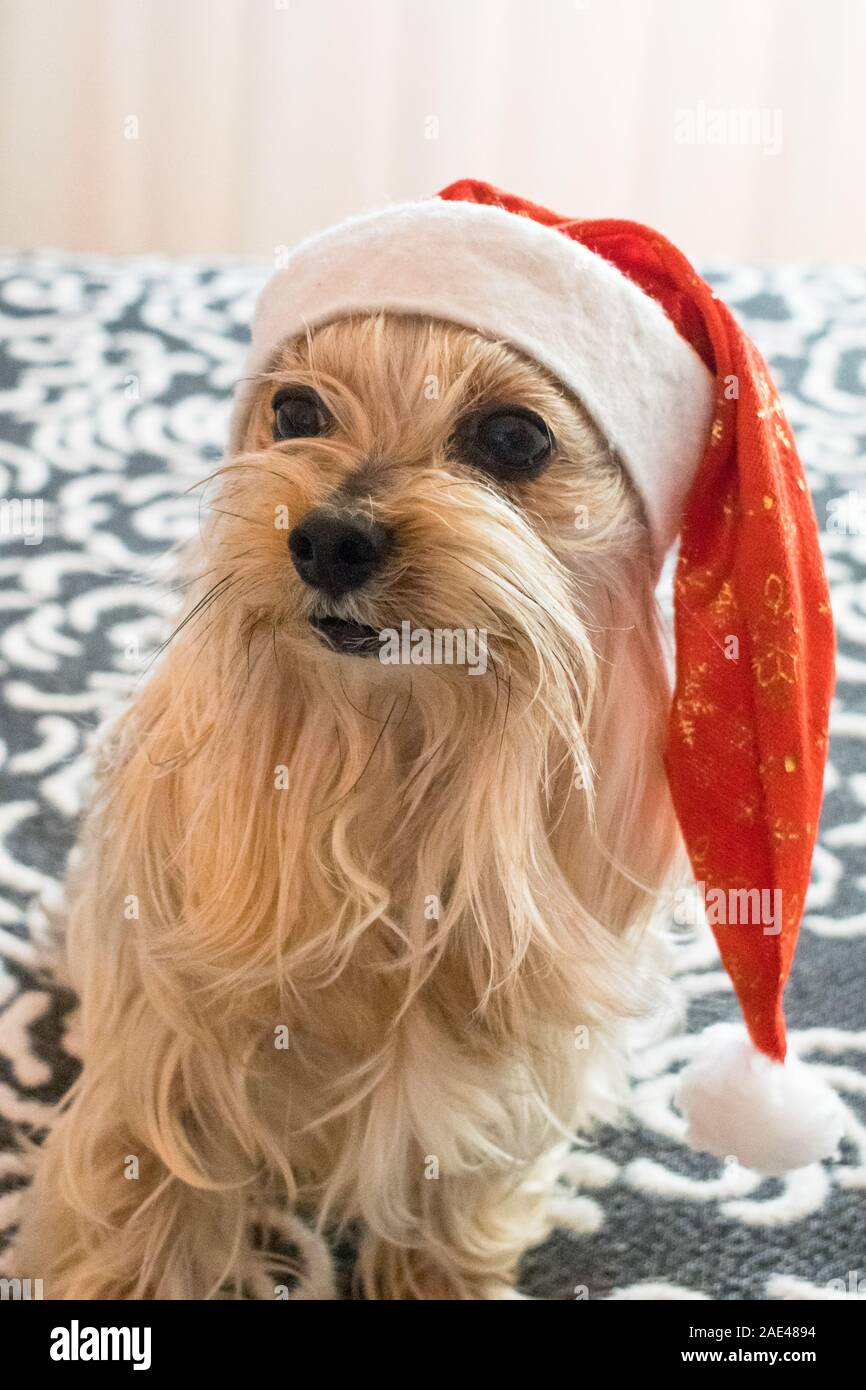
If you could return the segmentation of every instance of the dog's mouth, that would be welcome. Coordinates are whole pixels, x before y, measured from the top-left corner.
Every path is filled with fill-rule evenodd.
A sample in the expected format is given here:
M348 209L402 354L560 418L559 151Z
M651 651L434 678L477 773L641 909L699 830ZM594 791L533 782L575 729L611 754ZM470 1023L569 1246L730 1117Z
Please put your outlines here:
M333 616L310 618L310 625L325 645L335 652L363 657L375 656L379 653L381 645L379 632L371 626Z

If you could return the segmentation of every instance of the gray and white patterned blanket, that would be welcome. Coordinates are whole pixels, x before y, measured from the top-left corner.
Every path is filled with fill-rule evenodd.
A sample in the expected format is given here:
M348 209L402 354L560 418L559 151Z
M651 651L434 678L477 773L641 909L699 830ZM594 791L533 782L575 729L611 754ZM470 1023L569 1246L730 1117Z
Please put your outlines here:
M51 1105L75 1075L71 996L38 972L43 916L37 901L56 897L71 844L92 730L132 686L163 628L166 604L157 582L166 573L165 551L195 528L198 501L184 492L218 460L227 428L229 397L264 265L226 261L82 258L42 253L0 256L0 897L0 1239L12 1235L25 1166L23 1140L45 1126ZM677 1026L641 1050L631 1126L575 1153L557 1210L558 1231L526 1261L524 1288L539 1298L764 1299L866 1297L866 556L866 272L858 269L715 268L709 276L755 336L780 382L822 523L841 651L825 809L801 944L786 1002L796 1048L825 1072L848 1106L849 1130L838 1160L775 1181L691 1154L672 1103L673 1078L701 1025L737 1014L733 996L710 939L702 935L680 955L678 982L688 1004L688 1032Z

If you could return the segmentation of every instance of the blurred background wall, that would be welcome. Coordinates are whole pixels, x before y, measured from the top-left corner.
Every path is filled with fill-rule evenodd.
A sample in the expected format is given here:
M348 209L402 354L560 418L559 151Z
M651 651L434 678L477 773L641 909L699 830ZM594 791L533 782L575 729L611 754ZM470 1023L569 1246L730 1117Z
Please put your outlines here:
M863 66L866 55L866 4L859 0L360 0L0 0L0 239L4 244L118 252L268 254L339 217L388 200L423 196L459 176L479 176L571 214L629 216L659 226L699 260L719 256L751 259L866 258L866 129Z

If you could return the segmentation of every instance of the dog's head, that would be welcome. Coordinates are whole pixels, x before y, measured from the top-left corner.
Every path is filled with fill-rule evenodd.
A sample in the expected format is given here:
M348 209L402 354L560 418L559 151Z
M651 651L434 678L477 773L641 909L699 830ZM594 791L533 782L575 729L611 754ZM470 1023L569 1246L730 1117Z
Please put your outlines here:
M506 346L441 321L383 315L340 320L286 346L251 394L241 453L221 471L209 539L209 582L225 593L225 608L244 631L262 630L324 680L391 680L408 670L417 686L445 680L473 701L492 697L505 679L513 695L539 693L565 719L565 705L585 704L599 648L590 629L606 626L606 597L628 574L650 574L647 536L634 490L582 407L539 367Z
M629 993L629 965L612 962L610 940L644 915L666 873L675 837L659 752L669 698L654 609L654 572L648 533L634 487L584 409L543 369L507 346L443 321L383 314L339 320L284 345L266 373L248 384L237 448L209 482L211 514L192 558L200 569L169 662L139 700L136 725L148 731L128 792L139 819L143 782L152 788L153 821L175 818L197 856L193 874L213 912L200 938L227 931L222 883L235 884L248 932L273 918L272 894L279 890L281 931L294 922L304 969L337 970L369 923L387 920L383 960L403 942L413 970L424 971L458 937L463 946L457 978L471 980L476 1002L510 979L529 949L540 953L532 968L559 982L545 1009L568 1016L575 1000ZM440 914L433 929L421 908L427 894L437 895ZM319 911L305 918L311 891Z

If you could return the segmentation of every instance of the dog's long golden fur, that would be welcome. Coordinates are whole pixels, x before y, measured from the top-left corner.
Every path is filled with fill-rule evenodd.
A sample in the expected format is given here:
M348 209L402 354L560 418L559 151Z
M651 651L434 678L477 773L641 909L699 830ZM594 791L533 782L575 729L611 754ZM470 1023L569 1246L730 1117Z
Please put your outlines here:
M45 1148L19 1242L20 1266L45 1279L46 1296L182 1298L241 1294L255 1264L253 1227L262 1202L281 1199L330 1223L361 1222L360 1284L368 1297L490 1296L511 1284L521 1250L544 1234L543 1194L527 1180L566 1134L614 1111L622 1091L621 1020L645 1009L654 971L644 929L677 841L659 753L667 696L644 525L631 487L583 411L539 370L509 349L450 325L382 316L341 321L289 345L253 397L243 452L208 482L214 508L186 567L191 589L185 618L157 669L104 741L97 785L69 895L68 956L82 1004L83 1073ZM291 570L285 527L336 495L394 527L400 543L382 576L339 602L339 615L376 626L487 629L490 666L481 679L455 667L386 666L328 651L308 628L317 600ZM501 488L450 457L454 419L474 404L499 401L530 406L550 423L559 445L554 465L536 482ZM273 443L270 403L277 383L313 384L335 414L337 430L320 439Z

